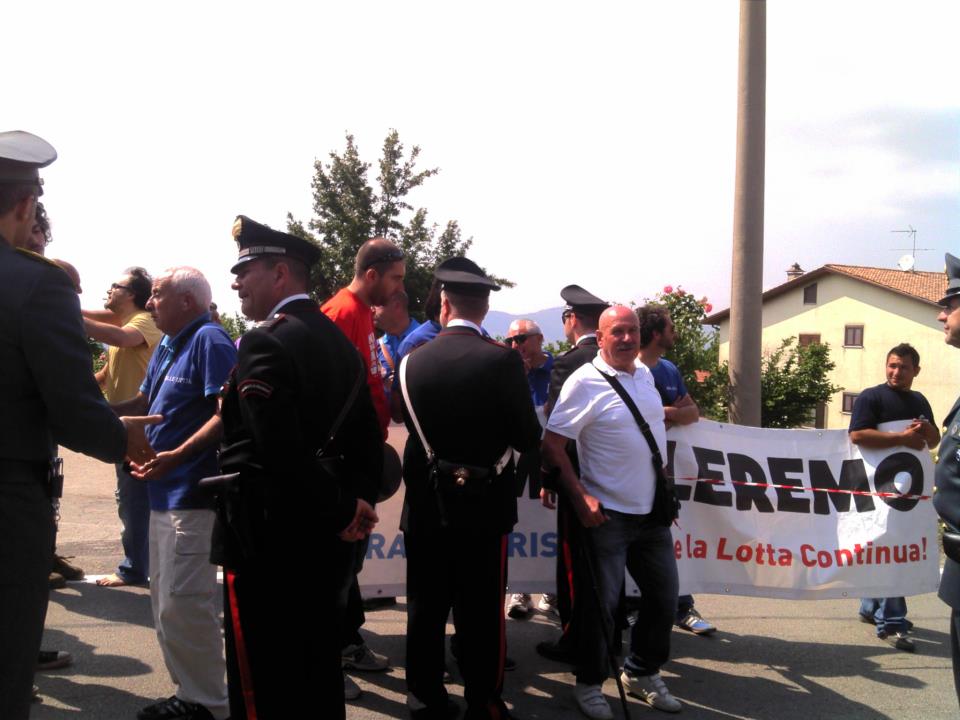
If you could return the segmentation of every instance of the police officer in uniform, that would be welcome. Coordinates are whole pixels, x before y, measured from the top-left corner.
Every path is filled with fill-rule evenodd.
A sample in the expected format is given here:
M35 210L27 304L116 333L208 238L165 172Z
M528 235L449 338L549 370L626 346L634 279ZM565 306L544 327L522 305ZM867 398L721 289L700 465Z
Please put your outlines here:
M443 328L434 340L407 354L398 369L409 437L404 456L405 503L402 523L407 559L408 630L407 663L408 707L415 718L447 718L458 713L443 685L445 622L452 607L459 646L458 659L465 686L468 718L506 718L510 716L501 698L505 651L503 602L506 571L506 540L517 519L515 480L511 448L524 453L536 446L542 432L533 407L520 354L482 336L480 325L487 313L489 292L500 288L473 261L457 256L439 265L434 275L442 283L440 321ZM429 463L421 433L433 453Z
M54 543L54 520L51 500L63 478L50 466L58 443L106 462L121 462L126 454L141 463L153 456L143 434L143 420L118 419L105 401L93 377L92 362L83 331L78 300L71 280L59 266L25 249L35 218L35 205L42 191L38 170L56 160L56 150L41 138L21 131L0 133L0 368L0 527L0 719L17 720L28 717L34 668L37 660L48 597L48 582Z
M943 543L946 556L938 594L941 599L951 607L950 637L955 688L960 702L960 535L951 541L951 536L960 533L960 397L942 422L944 429L938 452L935 480L936 491L933 500L934 507L945 524L945 530ZM960 349L960 260L947 252L945 259L948 282L946 293L939 303L943 308L938 316L938 321L943 322L946 343Z
M320 257L317 247L307 241L272 229L239 215L232 229L241 253L232 270L244 315L261 323L241 338L237 366L222 393L221 415L224 433L220 459L222 472L239 474L221 488L213 561L225 566L225 621L230 705L233 718L344 717L343 681L337 625L346 599L338 595L350 570L337 538L354 541L368 535L376 521L374 504L382 470L381 434L357 350L307 294L310 267ZM290 582L301 573L306 558L323 558L326 571L315 578L305 612L288 591ZM317 454L321 452L329 469L320 468Z
M596 335L600 314L610 305L577 284L563 287L560 294L566 305L562 313L563 327L568 340L574 344L572 348L556 358L551 374L546 409L547 417L557 401L563 384L574 371L595 358L599 349ZM561 637L554 641L544 641L537 644L537 651L545 657L562 662L573 662L573 652L576 646L575 635L577 624L573 612L577 592L570 582L573 573L572 560L578 549L575 533L579 523L569 501L552 485L550 473L545 473L545 492L556 498L558 550L556 560L557 605L562 631ZM577 469L575 443L569 443L569 453ZM550 500L545 498L545 504L551 505Z

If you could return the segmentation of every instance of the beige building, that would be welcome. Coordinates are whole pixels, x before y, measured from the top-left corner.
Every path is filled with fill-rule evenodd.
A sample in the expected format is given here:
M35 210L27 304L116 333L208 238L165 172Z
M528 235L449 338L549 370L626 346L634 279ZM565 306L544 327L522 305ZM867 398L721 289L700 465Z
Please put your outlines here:
M944 343L943 325L936 320L939 310L937 302L945 293L947 281L944 273L894 270L857 266L829 264L805 274L796 264L788 273L789 281L765 292L762 297L762 341L764 354L775 350L785 337L797 337L801 343L820 341L829 345L831 359L837 364L829 379L832 383L843 388L826 406L817 410L816 427L847 428L854 399L863 389L885 382L885 358L890 348L902 342L909 342L921 355L921 371L912 388L924 394L932 406L937 424L941 423L960 392L960 353ZM729 357L729 309L706 318L708 323L719 326L721 362Z

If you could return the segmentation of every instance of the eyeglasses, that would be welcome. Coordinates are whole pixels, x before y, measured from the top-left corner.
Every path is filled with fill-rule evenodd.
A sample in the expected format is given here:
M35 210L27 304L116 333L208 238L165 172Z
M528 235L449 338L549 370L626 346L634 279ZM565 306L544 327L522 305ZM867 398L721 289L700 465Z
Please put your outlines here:
M125 285L121 285L117 283L112 283L110 287L111 291L119 289L127 290L132 292L130 286Z
M575 311L568 309L563 311L562 316L562 322L566 322L569 318L575 316Z
M403 260L405 257L404 253L399 248L392 248L382 254L367 261L361 268L361 270L365 270L382 263L391 263Z
M505 342L509 345L521 344L533 335L527 334L519 334L514 336L505 338Z

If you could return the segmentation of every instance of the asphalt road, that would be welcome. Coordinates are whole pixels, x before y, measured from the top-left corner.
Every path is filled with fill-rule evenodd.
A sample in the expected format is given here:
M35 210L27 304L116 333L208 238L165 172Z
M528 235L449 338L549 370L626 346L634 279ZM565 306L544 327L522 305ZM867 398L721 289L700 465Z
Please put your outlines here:
M897 651L875 639L873 629L857 621L857 601L787 601L701 594L696 605L720 630L714 637L702 638L674 630L672 659L662 671L667 684L684 705L684 719L751 718L785 720L879 718L935 720L960 716L951 673L947 608L933 594L909 598L910 616L915 624L916 655ZM137 710L175 690L163 664L152 625L148 590L141 588L106 589L87 583L70 583L66 589L52 591L43 648L69 650L76 658L73 667L36 675L43 699L31 716L41 720L134 718ZM66 451L66 485L59 539L59 554L70 556L91 575L109 573L119 558L119 527L113 497L114 478L112 467ZM506 677L505 698L519 718L558 720L582 717L571 696L573 679L566 666L538 658L535 643L556 636L555 621L539 613L527 621L507 621L509 653L520 666ZM405 605L403 597L395 608L369 612L365 629L370 647L390 656L395 666L386 673L353 675L364 692L360 700L348 704L347 717L353 720L406 716L404 678ZM322 558L312 558L298 577L276 577L278 591L291 592L306 620L310 612L310 577L322 567ZM633 699L630 704L633 718L667 717ZM604 688L617 716L621 717L615 683L610 679ZM462 696L462 686L453 684L450 692Z

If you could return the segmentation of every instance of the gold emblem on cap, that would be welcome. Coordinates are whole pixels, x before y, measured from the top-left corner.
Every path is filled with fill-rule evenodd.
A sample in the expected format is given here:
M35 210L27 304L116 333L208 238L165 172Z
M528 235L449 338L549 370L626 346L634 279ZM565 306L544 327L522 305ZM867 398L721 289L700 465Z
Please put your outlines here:
M235 239L238 238L241 233L242 229L242 217L237 217L232 227L232 235Z

